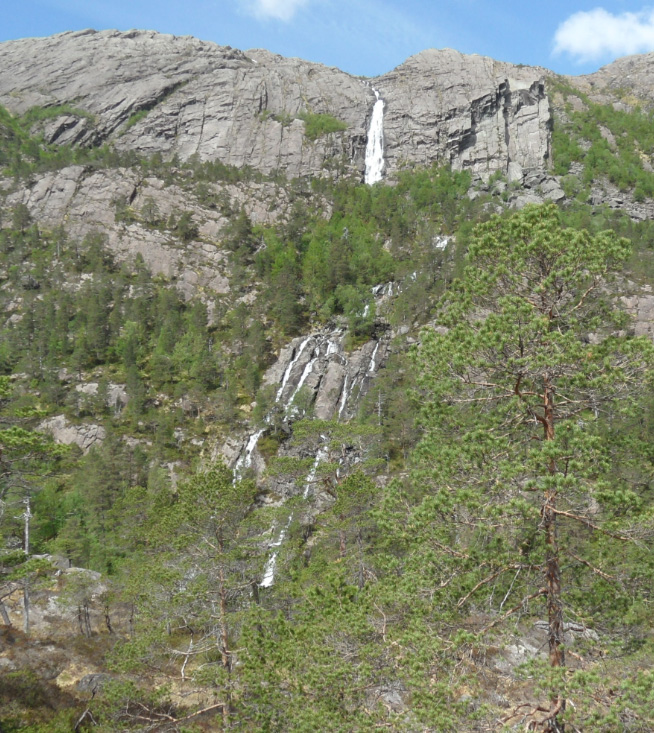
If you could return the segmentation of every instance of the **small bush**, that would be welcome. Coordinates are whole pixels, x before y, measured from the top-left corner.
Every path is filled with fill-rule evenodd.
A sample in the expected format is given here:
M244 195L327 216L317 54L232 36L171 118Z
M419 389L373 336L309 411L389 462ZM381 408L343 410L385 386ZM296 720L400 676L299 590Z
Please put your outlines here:
M322 136L331 133L344 131L348 128L346 123L328 114L317 114L306 112L298 115L299 119L303 120L305 124L305 134L308 139L313 141Z

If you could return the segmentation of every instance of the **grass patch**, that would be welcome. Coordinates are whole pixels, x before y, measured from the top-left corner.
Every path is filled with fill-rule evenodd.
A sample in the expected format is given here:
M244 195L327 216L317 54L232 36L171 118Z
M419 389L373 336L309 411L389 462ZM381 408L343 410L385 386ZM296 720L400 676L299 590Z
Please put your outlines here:
M135 125L147 116L150 111L150 108L144 108L132 114L128 119L125 125L125 130L129 129Z
M332 133L341 132L347 129L347 124L341 120L329 114L319 114L304 112L298 115L298 118L304 121L305 125L305 134L308 139L313 141L322 136Z
M144 104L130 115L122 131L125 132L146 117L150 111L161 104L176 91L185 86L189 82L183 81L172 85L161 92L160 96Z
M93 115L86 111L67 104L57 105L47 107L31 107L20 119L20 123L22 127L28 129L37 122L53 119L65 115L70 115L82 118L93 119Z

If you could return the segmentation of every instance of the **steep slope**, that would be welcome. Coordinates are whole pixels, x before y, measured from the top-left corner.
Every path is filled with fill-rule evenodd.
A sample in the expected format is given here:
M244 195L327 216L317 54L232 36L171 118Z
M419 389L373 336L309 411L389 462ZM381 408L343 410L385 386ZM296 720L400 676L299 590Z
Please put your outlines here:
M632 108L639 102L645 102L648 106L654 103L654 53L623 57L601 68L594 73L577 77L568 77L569 81L575 86L588 94L595 102L604 103L615 103L624 108Z
M94 724L97 730L178 730L196 723L206 730L447 730L536 729L552 697L543 652L548 643L540 586L537 497L522 459L498 478L507 423L490 443L470 411L431 384L415 360L434 329L439 302L480 242L473 225L528 202L555 199L563 229L613 230L634 240L635 258L604 290L635 316L634 332L653 334L654 171L645 168L653 151L637 113L602 108L549 72L446 51L424 51L378 79L364 80L309 62L152 33L85 32L0 44L0 105L0 149L0 402L0 667L0 729L40 733ZM578 434L615 431L615 440L581 484L582 532L565 532L571 552L565 571L565 639L573 728L611 733L621 724L650 731L653 677L639 671L652 669L651 562L617 530L650 540L653 475L650 399L645 388L633 414L608 422L594 404L569 424ZM373 103L384 101L384 185L361 185ZM610 211L596 187L605 178L626 197L645 197L626 216L622 198ZM586 366L600 336L583 332L578 354ZM585 530L614 521L593 545ZM436 417L462 418L448 434ZM531 430L533 412L516 424ZM455 346L469 352L469 334Z
M367 81L327 67L258 50L247 53L186 37L177 37L148 32L85 31L0 44L0 103L17 114L34 107L62 106L61 113L42 127L48 141L95 145L110 140L119 149L186 159L193 155L241 167L247 165L266 173L279 169L291 176L324 174L325 167L363 175L368 130L377 88L385 102L384 134L387 175L407 164L441 162L487 177L497 170L519 177L522 169L544 168L548 163L550 116L544 86L545 70L496 62L480 56L466 56L450 50L422 52L380 78Z

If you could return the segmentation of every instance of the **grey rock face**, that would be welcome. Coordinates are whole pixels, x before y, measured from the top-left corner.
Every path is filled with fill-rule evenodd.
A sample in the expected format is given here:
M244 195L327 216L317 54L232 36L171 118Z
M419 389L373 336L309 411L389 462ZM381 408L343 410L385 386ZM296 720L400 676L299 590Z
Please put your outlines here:
M106 403L108 407L116 412L120 412L128 403L129 397L126 391L125 385L108 383L106 393ZM82 395L91 396L97 395L99 390L99 384L96 382L88 382L90 383L79 384L75 386L75 391Z
M164 185L164 181L156 178L140 178L135 169L109 169L97 171L81 166L71 166L61 170L36 176L28 185L7 195L6 204L9 209L21 203L27 206L33 219L44 227L52 229L63 224L72 240L81 240L91 232L103 232L108 247L120 262L140 255L151 272L171 279L187 299L200 290L219 295L229 293L227 254L222 245L223 233L229 219L214 209L202 206L194 196L175 185ZM242 207L254 224L271 224L287 212L285 196L270 183L251 182L246 184L209 184L210 193L227 197L236 209ZM191 211L199 233L198 240L183 243L169 230L148 226L144 213L147 202L155 204L161 221L165 221L172 212ZM130 223L116 221L116 200L129 201L136 220ZM275 200L278 204L271 210L269 200Z
M102 442L106 436L106 432L103 426L92 424L73 425L62 414L42 421L37 428L42 432L50 433L56 443L68 445L75 444L86 454L93 446Z
M647 287L642 289L649 292L642 292L637 295L621 297L622 304L625 310L632 316L634 333L637 336L647 336L654 341L654 295L651 294L651 288Z
M263 378L263 385L274 389L274 403L271 411L279 414L286 430L290 432L292 422L312 410L316 418L322 420L347 420L355 414L378 372L388 357L390 345L387 337L372 339L348 354L344 347L346 332L344 328L326 329L295 339L281 351L278 360L268 369ZM220 456L239 473L243 470L252 469L259 476L265 468L265 463L257 448L258 439L265 431L265 427L248 434L238 445L231 439L215 452L214 458Z
M288 415L292 415L295 400L301 398L300 391L306 390L306 401L313 405L316 418L323 420L340 419L344 420L352 417L378 371L383 365L388 355L388 341L384 339L373 339L348 354L344 348L345 331L341 329L321 331L306 337L299 337L281 352L278 361L264 374L263 384L277 386L277 401Z
M515 176L518 169L544 168L550 156L549 128L551 124L548 99L545 92L544 80L548 72L541 68L521 67L479 56L467 56L452 50L431 50L414 55L403 64L374 82L387 103L384 124L387 161L390 167L397 167L402 160L423 164L437 160L451 164L456 169L468 169L484 178L498 170Z
M575 77L568 77L568 81L599 103L614 104L617 108L630 109L634 106L634 97L654 104L654 53L648 53L623 57L601 68L592 74Z
M34 106L68 105L61 115L40 124L39 130L51 142L94 144L109 140L119 148L186 159L193 155L237 166L249 165L266 173L279 168L290 176L320 175L337 165L363 176L367 133L375 97L371 86L379 90L385 102L384 124L386 171L391 172L408 163L428 164L437 160L485 177L497 170L543 168L549 157L549 104L544 92L544 69L516 66L449 50L422 52L387 74L367 82L336 69L258 50L243 52L190 38L137 31L85 31L0 44L0 104L19 114ZM301 113L329 114L346 123L348 129L308 139Z
M92 116L65 114L48 123L42 131L50 140L96 144L111 139L119 149L132 149L142 153L157 152L186 159L195 154L203 160L217 160L237 166L249 165L267 172L279 168L294 176L319 172L326 159L345 157L351 160L363 159L365 130L359 126L365 121L372 93L359 80L335 69L274 55L262 50L245 53L187 37L177 37L149 32L87 31L61 34L46 39L28 39L0 44L0 103L19 114L34 106L70 105ZM346 122L349 135L331 134L312 142L305 137L305 123L298 118L299 112L328 113ZM138 112L145 117L135 124L128 124Z
M591 188L591 194L589 198L589 203L596 206L605 205L614 210L624 210L633 221L642 221L649 220L654 218L654 200L650 199L646 199L642 201L636 201L630 192L621 191L618 187L606 179L594 182Z
M76 684L76 689L81 692L85 692L95 694L101 690L105 686L115 678L113 676L105 673L93 673L83 676Z

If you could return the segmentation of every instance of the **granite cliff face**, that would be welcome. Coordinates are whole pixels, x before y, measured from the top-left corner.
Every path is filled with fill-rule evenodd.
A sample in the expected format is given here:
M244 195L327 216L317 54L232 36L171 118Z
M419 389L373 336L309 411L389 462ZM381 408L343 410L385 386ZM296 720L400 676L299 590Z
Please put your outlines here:
M654 52L640 55L634 55L621 58L601 68L592 74L576 77L568 77L574 86L587 93L594 101L604 104L613 104L620 108L630 109L634 106L634 102L643 101L650 106L654 101Z
M143 177L137 170L125 168L98 170L76 164L58 171L35 175L28 186L20 187L6 195L5 202L9 209L24 203L35 221L49 229L64 225L69 235L80 240L90 233L102 232L106 245L120 262L140 254L151 273L165 276L176 283L176 287L188 297L202 288L208 288L211 293L221 295L229 291L226 252L216 246L229 222L229 217L214 208L201 205L195 197L177 185L168 185L160 178L153 176ZM221 195L236 208L243 208L254 224L269 224L285 214L287 209L283 194L270 183L250 183L246 186L223 184L209 184L209 194L215 197ZM154 205L160 219L165 220L174 212L185 210L191 212L198 227L197 237L183 247L171 232L147 226L140 214L149 203ZM120 221L116 213L116 201L127 202L136 215L132 221ZM276 210L270 211L269 202L273 197L277 202Z
M176 37L149 32L83 31L39 39L27 39L0 44L0 104L19 114L34 106L68 105L87 115L67 111L41 128L50 141L96 145L108 140L120 149L187 159L192 155L241 167L247 165L267 173L278 168L290 176L320 175L326 167L337 167L363 176L368 128L377 89L384 101L385 173L391 173L403 164L441 161L486 177L498 170L518 181L525 170L546 168L550 154L549 131L550 123L549 104L544 88L545 70L502 63L478 56L467 56L451 50L422 52L387 74L372 80L354 77L339 70L258 50L243 52L187 37ZM328 114L347 124L346 130L308 137L301 114Z
M546 168L550 154L549 132L551 123L548 99L545 92L546 70L532 67L520 67L479 56L466 56L456 51L431 49L412 57L399 67L375 81L388 103L384 123L387 144L386 151L388 164L391 169L406 161L428 164L437 159L450 164L456 169L467 169L484 177L497 170L508 174L511 180L522 180L523 170Z

